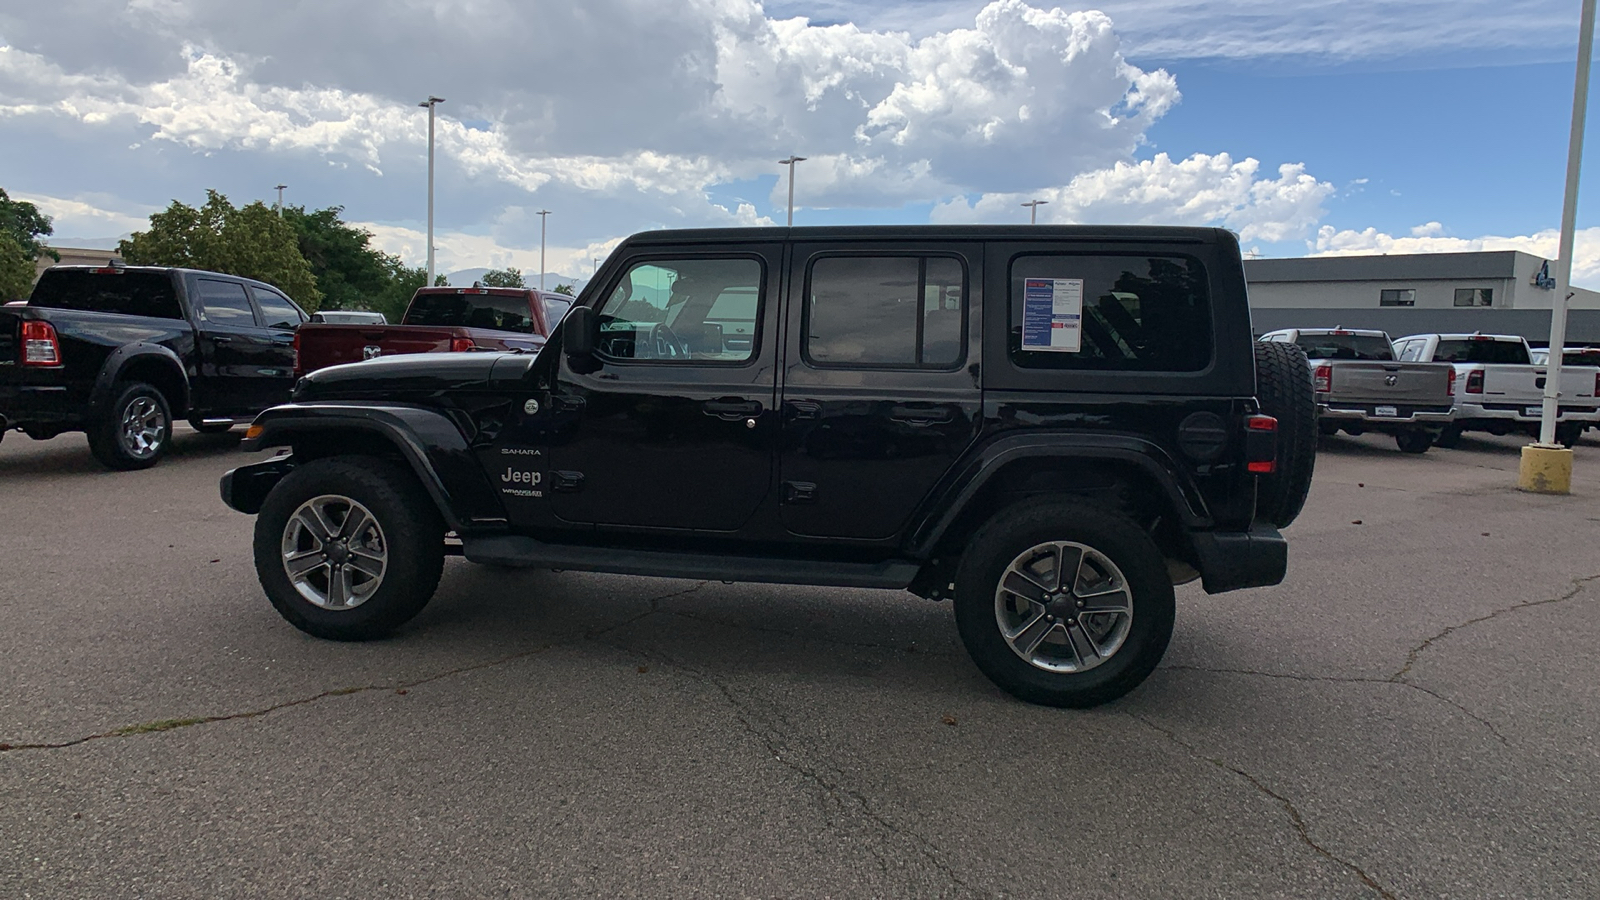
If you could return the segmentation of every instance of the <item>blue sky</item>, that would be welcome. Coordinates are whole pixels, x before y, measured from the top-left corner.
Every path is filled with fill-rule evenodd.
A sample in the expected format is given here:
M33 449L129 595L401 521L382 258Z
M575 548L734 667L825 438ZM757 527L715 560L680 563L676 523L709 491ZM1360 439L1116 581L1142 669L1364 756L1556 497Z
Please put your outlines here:
M1209 223L1234 228L1261 255L1519 248L1551 255L1560 212L1579 0L1124 0L1057 7L1039 0L854 2L850 0L691 0L667 7L649 0L493 4L414 0L379 11L357 0L287 5L266 0L62 0L53 7L0 10L0 186L50 211L63 238L111 241L175 198L197 204L211 186L237 200L268 199L281 180L293 204L340 205L386 249L418 262L423 255L425 113L413 104L428 93L441 94L438 241L443 269L538 264L538 208L550 208L550 271L579 277L621 237L644 228L782 222L785 194L778 157L800 153L797 223L1024 221L1023 198L1047 198L1040 221ZM1600 284L1600 188L1580 205L1577 281ZM1598 140L1588 146L1587 169L1600 179ZM102 23L94 29L60 28L62 20ZM556 65L539 60L544 47L560 47Z

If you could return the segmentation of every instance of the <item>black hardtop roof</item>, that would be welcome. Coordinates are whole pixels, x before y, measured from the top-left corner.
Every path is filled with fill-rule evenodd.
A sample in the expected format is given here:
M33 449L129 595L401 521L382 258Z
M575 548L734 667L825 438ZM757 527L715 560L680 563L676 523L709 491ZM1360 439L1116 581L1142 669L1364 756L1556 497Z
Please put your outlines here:
M629 237L620 246L709 242L728 242L864 240L967 240L1048 241L1052 240L1161 241L1180 243L1213 243L1224 239L1236 241L1231 232L1219 228L1180 226L1096 225L1019 225L894 225L775 227L736 227L689 229L663 229L639 232Z

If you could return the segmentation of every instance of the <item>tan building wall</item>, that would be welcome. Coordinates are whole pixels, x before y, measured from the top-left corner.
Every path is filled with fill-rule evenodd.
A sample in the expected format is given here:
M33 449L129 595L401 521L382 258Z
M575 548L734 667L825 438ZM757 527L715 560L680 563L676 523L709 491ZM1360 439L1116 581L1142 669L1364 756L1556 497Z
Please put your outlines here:
M112 259L121 259L116 250L61 247L50 247L60 255L59 263L48 256L42 254L37 261L36 281L43 272L52 265L105 265Z

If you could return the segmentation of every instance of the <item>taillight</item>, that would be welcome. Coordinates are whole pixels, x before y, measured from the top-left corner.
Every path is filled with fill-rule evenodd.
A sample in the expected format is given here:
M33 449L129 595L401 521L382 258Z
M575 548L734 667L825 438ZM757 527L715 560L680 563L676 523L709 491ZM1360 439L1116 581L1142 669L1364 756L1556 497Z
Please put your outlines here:
M1278 420L1272 416L1260 415L1251 415L1246 418L1246 455L1247 471L1256 474L1272 474L1276 468Z
M1315 392L1331 392L1332 366L1325 364L1316 367L1313 376L1313 387Z
M1468 373L1465 385L1465 393L1480 394L1484 393L1484 378L1485 374L1483 370L1475 370Z
M292 339L293 357L293 375L297 378L304 374L301 364L300 355L300 335L297 331Z
M23 321L21 325L22 361L23 366L58 367L62 365L62 360L59 341L54 326L47 322L37 321Z
M460 352L475 350L475 343L471 338L460 337L451 339L450 348L451 352Z
M1447 395L1454 397L1457 379L1457 374L1453 366L1449 369L1448 380Z

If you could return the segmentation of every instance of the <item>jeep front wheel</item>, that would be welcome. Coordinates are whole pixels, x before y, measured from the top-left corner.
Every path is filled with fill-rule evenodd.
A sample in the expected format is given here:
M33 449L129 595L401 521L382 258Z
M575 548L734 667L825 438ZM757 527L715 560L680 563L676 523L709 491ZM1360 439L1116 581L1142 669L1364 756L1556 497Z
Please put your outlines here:
M1148 534L1126 517L1060 498L1037 498L1003 510L976 534L959 567L954 605L958 630L975 664L994 684L1026 701L1060 707L1092 707L1119 698L1141 684L1163 657L1173 628L1175 602L1165 559Z
M433 595L442 574L444 522L412 473L386 460L364 457L337 457L312 461L291 471L268 494L257 517L254 538L255 563L261 586L284 619L311 635L336 640L366 640L383 637L419 613Z

